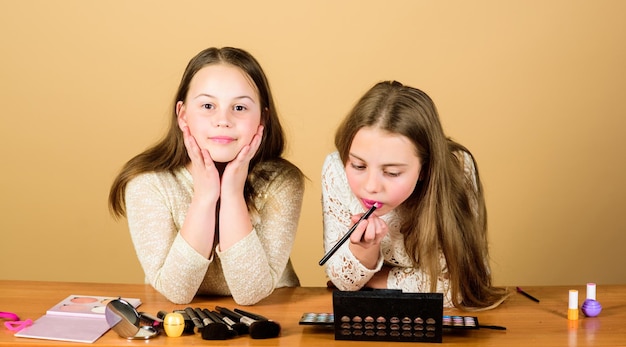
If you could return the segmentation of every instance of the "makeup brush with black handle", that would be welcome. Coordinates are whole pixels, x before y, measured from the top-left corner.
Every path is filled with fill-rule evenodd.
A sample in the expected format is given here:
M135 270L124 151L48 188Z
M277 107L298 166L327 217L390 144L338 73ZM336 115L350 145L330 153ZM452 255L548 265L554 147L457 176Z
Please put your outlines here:
M229 337L234 337L240 334L236 331L229 325L225 322L218 316L212 312L207 309L202 309L204 310L197 309L199 313L200 314L204 317L211 321L215 324L222 324L227 327Z
M250 337L254 339L262 339L273 338L279 336L281 328L279 324L273 321L269 320L256 320L252 318L239 313L235 312L223 307L216 306L215 309L222 314L229 317L234 320L241 322L248 325Z
M272 321L272 320L263 316L259 314L255 314L241 309L235 308L234 311L235 312L240 314L251 318L255 320L259 321L263 320Z
M203 309L211 313L220 319L225 323L230 326L233 330L237 332L238 335L244 335L249 333L249 329L248 325L245 324L234 320L216 311L208 311L207 309Z
M234 336L234 332L224 323L220 321L214 321L201 310L201 309L197 308L193 310L194 315L197 316L203 326L199 331L203 340L225 340Z

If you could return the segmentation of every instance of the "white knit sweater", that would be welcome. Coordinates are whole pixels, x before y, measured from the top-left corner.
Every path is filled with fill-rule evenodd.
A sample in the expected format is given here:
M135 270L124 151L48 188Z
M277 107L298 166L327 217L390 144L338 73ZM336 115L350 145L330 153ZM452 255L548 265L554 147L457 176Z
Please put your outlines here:
M294 242L301 209L304 189L304 181L293 167L286 167L277 162L259 164L273 173L269 182L255 184L256 197L254 203L259 213L252 221L253 229L249 235L222 253L216 245L214 255L209 260L196 252L179 234L193 195L193 178L185 167L172 172L149 172L136 177L127 184L125 199L129 229L138 258L146 276L146 281L172 302L179 304L190 303L196 294L215 295L232 295L237 304L246 305L254 304L271 294L275 288L287 286L299 286L299 281L290 261L290 254ZM228 221L219 221L224 226Z
M326 274L336 287L342 290L354 291L363 288L376 272L380 271L384 263L392 267L387 280L387 289L400 289L406 292L430 292L430 280L428 274L419 269L414 268L412 262L405 249L403 236L399 233L401 222L395 212L392 211L381 217L386 223L388 227L388 233L380 243L381 253L377 265L374 269L368 269L353 255L349 248L349 242L344 243L326 263ZM361 204L350 189L345 172L345 168L337 151L327 156L323 166L322 175L322 196L324 231L324 247L326 252L332 248L351 227L351 216L356 214L365 212ZM452 306L449 281L445 275L447 271L445 259L440 251L440 264L443 271L437 282L437 292L444 293L444 306L448 307Z

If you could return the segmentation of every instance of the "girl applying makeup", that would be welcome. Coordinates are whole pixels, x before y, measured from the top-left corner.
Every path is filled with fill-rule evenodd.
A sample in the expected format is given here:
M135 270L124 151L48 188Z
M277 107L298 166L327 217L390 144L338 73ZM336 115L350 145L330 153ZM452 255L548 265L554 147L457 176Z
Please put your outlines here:
M492 286L488 252L486 212L482 186L475 161L469 150L445 136L434 103L424 92L395 81L377 83L357 103L340 125L335 136L337 151L327 156L322 169L322 196L325 250L332 248L354 222L375 203L378 207L369 218L358 225L348 240L326 264L326 273L333 284L341 290L358 290L364 287L398 289L408 292L439 292L444 294L444 305L469 310L491 308L501 303L507 296L506 290Z

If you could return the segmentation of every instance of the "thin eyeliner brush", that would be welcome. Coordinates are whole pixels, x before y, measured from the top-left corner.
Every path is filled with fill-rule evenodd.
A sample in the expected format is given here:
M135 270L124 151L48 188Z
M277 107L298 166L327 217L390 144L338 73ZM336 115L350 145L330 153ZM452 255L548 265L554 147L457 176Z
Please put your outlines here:
M329 251L319 262L320 266L325 264L332 255L338 250L340 246L348 240L350 236L354 231L360 222L368 218L374 211L377 207L379 203L375 203L349 230Z

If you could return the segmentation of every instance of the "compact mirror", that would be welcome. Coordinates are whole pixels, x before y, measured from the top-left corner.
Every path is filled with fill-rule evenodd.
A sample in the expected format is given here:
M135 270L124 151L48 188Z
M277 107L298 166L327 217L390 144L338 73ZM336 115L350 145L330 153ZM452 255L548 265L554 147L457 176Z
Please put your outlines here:
M158 331L151 326L140 326L141 320L139 314L131 304L122 299L115 299L106 304L105 313L106 320L110 328L116 332L120 336L127 339L148 339L157 335Z

